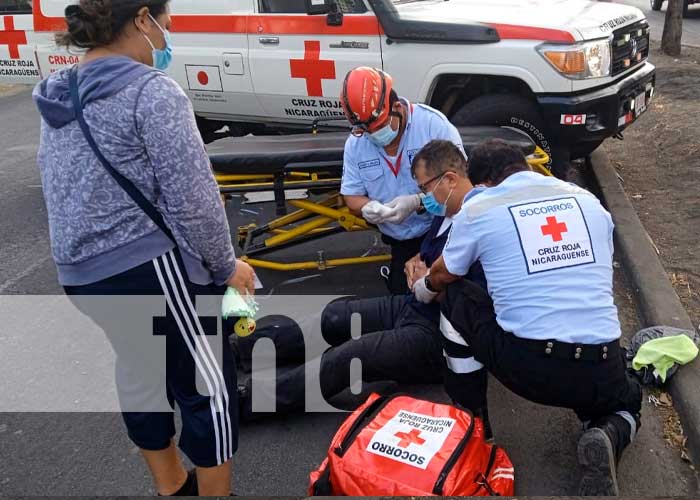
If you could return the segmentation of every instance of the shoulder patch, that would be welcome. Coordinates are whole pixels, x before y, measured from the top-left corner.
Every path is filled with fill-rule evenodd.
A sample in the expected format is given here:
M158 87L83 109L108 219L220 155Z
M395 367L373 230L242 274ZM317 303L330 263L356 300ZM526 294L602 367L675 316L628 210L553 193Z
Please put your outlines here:
M417 149L412 149L407 151L407 153L408 159L410 164L413 164L413 161L415 157L421 149L419 148L415 148Z

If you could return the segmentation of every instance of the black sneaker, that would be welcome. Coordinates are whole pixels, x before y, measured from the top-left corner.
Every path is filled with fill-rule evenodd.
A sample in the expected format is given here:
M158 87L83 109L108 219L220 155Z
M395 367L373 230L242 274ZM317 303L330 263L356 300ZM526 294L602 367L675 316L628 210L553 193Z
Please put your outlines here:
M618 496L619 490L616 475L616 457L612 440L602 428L593 427L586 430L578 442L577 456L579 464L583 470L583 474L579 488L578 494L582 496Z
M196 469L191 469L188 473L184 484L180 488L179 490L171 495L169 496L199 496L198 485L196 473ZM164 496L159 493L157 496Z

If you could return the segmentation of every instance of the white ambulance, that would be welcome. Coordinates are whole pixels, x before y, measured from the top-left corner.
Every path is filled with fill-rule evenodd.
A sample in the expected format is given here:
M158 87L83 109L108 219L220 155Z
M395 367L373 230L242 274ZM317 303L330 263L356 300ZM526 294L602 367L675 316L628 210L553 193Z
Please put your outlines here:
M586 155L607 138L618 134L645 111L654 92L655 68L649 61L649 26L640 10L624 5L583 0L172 0L174 59L170 72L192 99L204 138L210 141L224 124L232 134L271 133L308 130L313 119L343 118L338 96L345 73L358 65L378 66L393 75L398 93L416 102L425 102L443 111L457 125L501 125L523 130L559 162ZM53 33L63 30L66 0L0 0L0 83L32 83L66 65L77 63L79 55L57 50L52 41Z

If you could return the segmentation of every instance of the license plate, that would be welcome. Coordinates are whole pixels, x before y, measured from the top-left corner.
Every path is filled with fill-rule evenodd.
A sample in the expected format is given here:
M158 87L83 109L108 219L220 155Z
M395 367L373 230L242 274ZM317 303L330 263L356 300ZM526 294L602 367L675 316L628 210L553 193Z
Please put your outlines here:
M646 92L641 92L635 99L635 117L638 117L646 110L647 106L646 96Z

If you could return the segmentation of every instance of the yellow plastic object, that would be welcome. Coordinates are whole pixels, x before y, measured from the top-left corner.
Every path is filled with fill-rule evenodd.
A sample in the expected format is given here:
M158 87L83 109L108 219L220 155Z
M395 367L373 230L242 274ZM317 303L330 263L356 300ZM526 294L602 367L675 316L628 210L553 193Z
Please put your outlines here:
M553 175L551 171L547 166L550 161L549 155L542 149L538 146L536 146L535 152L527 158L528 164L532 167L533 171L538 172L546 176L551 176Z
M234 330L238 337L247 337L251 335L255 332L256 328L256 321L252 318L242 317L235 323Z

